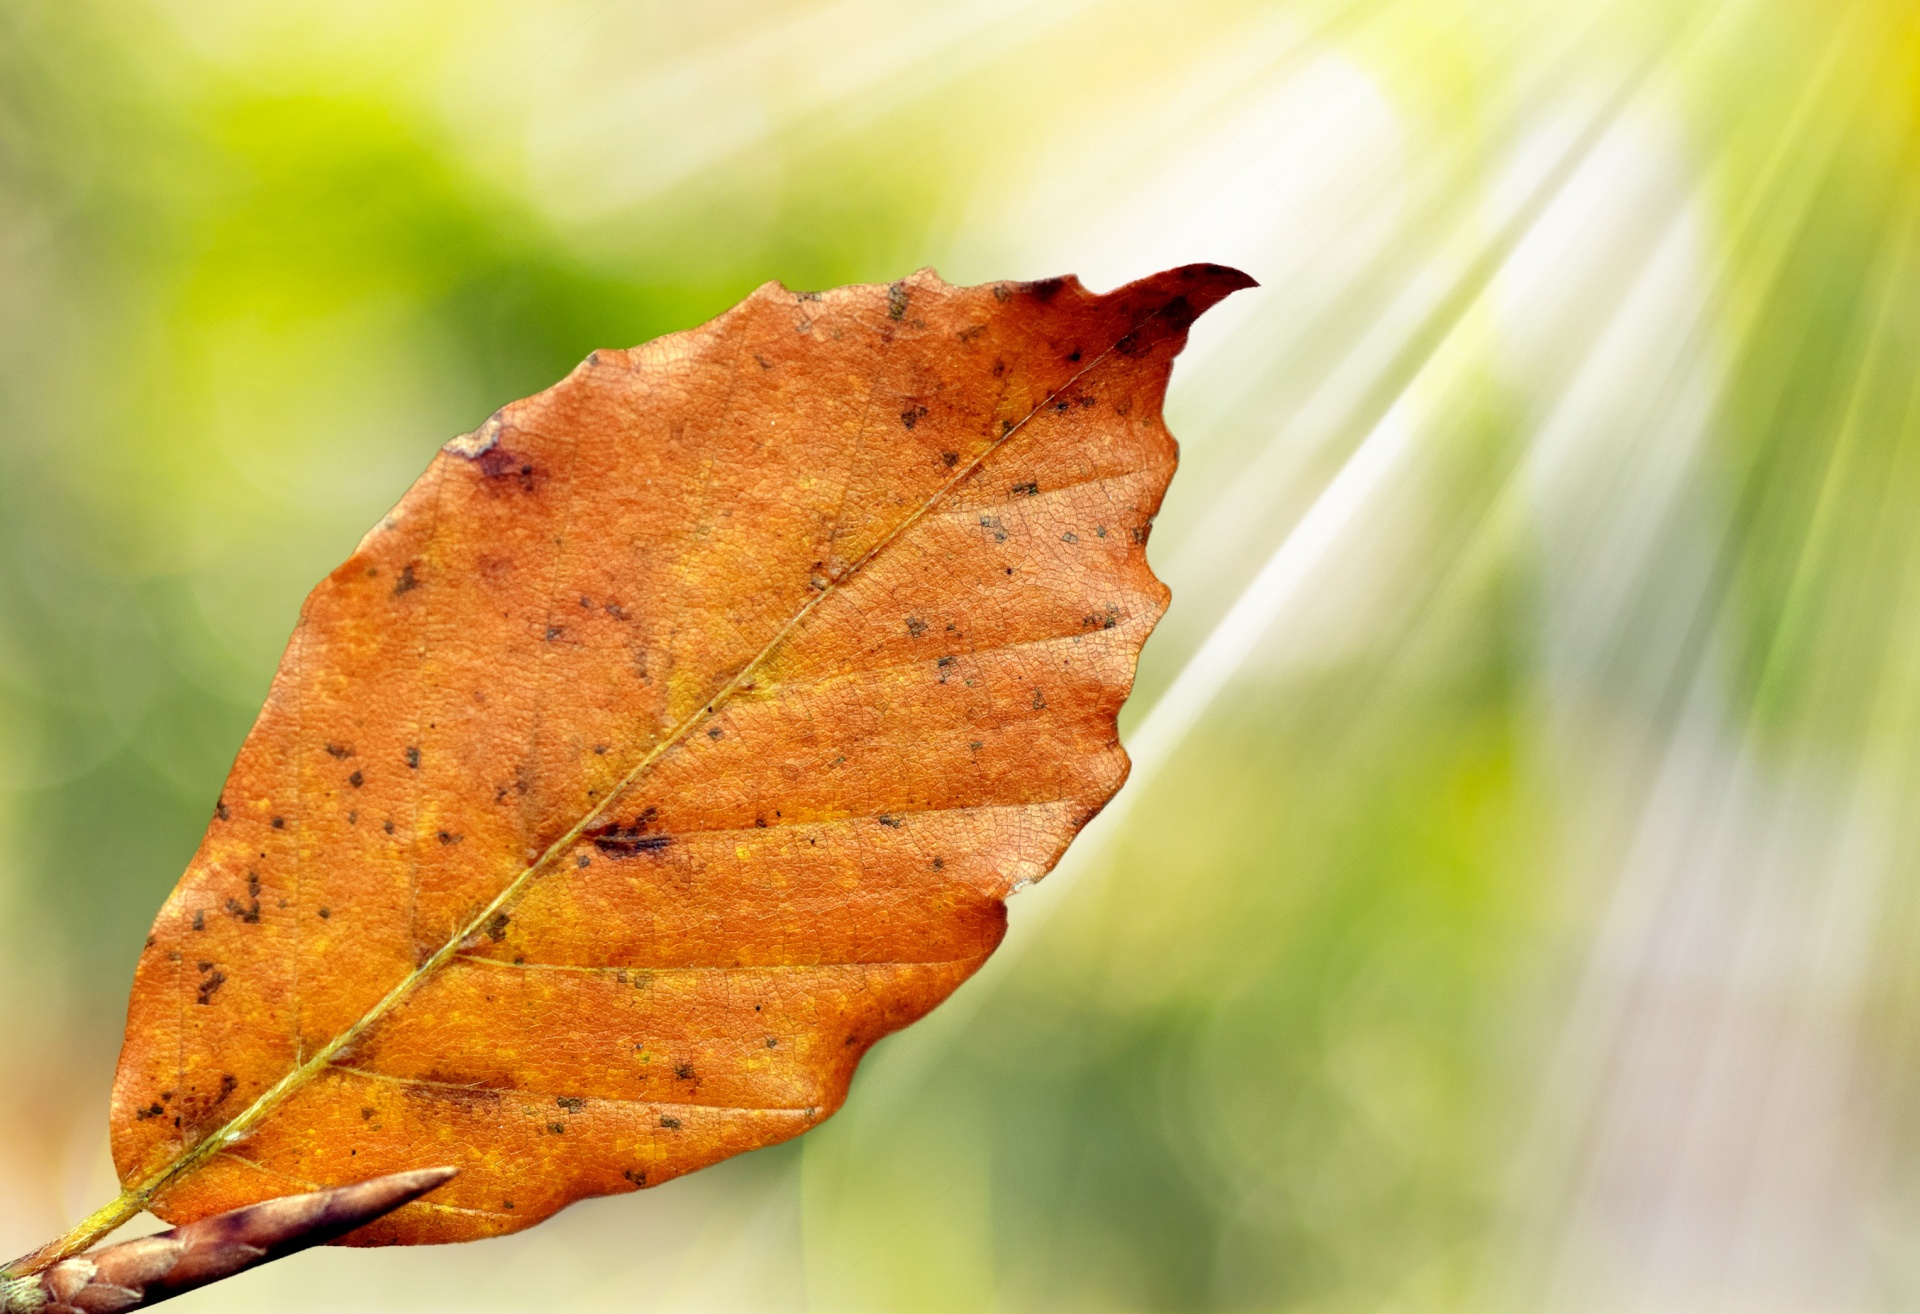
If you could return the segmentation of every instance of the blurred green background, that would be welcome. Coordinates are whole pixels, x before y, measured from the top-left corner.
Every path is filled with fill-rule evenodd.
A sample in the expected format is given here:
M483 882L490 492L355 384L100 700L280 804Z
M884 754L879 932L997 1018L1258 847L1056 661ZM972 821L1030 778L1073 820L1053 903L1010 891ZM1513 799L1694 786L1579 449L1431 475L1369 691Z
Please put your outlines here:
M1920 740L1920 204L1920 34L1898 0L467 0L3 0L0 37L0 1249L26 1250L111 1195L104 1106L132 964L148 921L188 858L307 588L344 556L446 440L586 355L703 321L769 278L800 288L892 279L928 263L955 283L1072 272L1103 288L1186 259L1240 264L1263 282L1201 323L1168 402L1185 459L1151 549L1176 598L1127 713L1136 778L1047 883L1015 899L1009 946L945 1010L875 1051L846 1110L816 1134L636 1196L588 1203L525 1235L458 1249L308 1254L189 1297L197 1309L1791 1311L1910 1310L1920 1298Z

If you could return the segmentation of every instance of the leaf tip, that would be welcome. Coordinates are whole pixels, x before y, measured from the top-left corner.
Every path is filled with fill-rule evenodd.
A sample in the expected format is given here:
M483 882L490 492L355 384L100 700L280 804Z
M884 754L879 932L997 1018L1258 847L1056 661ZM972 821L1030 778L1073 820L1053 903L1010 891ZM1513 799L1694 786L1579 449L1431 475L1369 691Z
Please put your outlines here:
M1258 281L1243 271L1234 267L1211 263L1194 263L1172 269L1150 280L1183 297L1191 305L1196 316L1236 292L1260 286Z

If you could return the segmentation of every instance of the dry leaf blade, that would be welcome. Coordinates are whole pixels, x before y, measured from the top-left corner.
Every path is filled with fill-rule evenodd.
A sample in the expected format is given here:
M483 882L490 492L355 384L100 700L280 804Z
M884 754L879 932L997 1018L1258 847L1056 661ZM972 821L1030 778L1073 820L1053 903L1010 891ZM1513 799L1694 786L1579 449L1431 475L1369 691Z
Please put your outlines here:
M173 1220L433 1162L460 1166L459 1178L354 1234L361 1243L454 1240L520 1229L580 1197L642 1187L807 1129L838 1106L861 1054L947 997L999 943L1008 893L1042 875L1125 777L1114 725L1139 649L1167 602L1143 549L1176 457L1159 414L1168 371L1195 315L1251 280L1216 266L1187 266L1099 296L1068 280L954 289L925 272L896 284L799 295L770 284L709 325L628 351L599 351L553 389L509 406L446 450L351 558L314 591L194 861L159 916L138 970L114 1104L114 1150L128 1197Z

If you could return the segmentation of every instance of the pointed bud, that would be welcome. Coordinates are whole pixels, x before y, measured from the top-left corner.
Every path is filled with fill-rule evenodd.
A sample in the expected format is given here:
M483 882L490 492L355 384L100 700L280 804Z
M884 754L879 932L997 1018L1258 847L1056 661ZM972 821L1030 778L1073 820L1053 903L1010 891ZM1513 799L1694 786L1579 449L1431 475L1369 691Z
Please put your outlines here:
M150 1305L261 1264L340 1237L441 1186L458 1172L452 1167L396 1173L348 1186L269 1200L62 1261L24 1278L0 1277L0 1314L113 1314Z

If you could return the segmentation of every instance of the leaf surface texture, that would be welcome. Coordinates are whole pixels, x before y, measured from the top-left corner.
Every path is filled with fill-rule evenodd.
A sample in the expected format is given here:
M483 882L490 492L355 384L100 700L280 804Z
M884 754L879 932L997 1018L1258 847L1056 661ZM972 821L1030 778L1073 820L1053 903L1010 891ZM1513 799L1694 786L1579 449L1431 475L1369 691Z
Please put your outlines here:
M159 915L138 969L113 1105L113 1147L123 1182L169 1221L432 1163L459 1166L455 1181L355 1234L362 1243L450 1241L518 1230L582 1197L636 1189L802 1132L835 1110L865 1049L933 1008L983 963L1003 935L1007 894L1044 874L1126 775L1114 724L1141 646L1168 600L1143 546L1177 459L1160 414L1169 368L1195 315L1251 280L1229 269L1191 265L1097 296L1070 279L955 289L925 271L899 283L797 295L771 283L710 324L627 351L598 351L564 380L453 442L351 557L313 592L194 861Z

